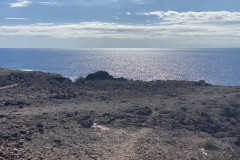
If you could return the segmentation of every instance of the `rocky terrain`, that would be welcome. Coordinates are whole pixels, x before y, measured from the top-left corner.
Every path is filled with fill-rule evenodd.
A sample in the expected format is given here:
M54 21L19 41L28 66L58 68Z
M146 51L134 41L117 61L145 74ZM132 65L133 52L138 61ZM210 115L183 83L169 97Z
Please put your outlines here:
M214 86L201 81L197 82L179 81L155 81L149 82L125 80L124 78L114 78L104 71L89 75L85 78L80 77L75 83L61 75L32 71L5 70L0 68L0 159L27 159L31 160L54 159L79 159L86 160L90 159L129 160L180 159L196 160L201 159L215 159L219 160L240 159L240 87L230 87Z

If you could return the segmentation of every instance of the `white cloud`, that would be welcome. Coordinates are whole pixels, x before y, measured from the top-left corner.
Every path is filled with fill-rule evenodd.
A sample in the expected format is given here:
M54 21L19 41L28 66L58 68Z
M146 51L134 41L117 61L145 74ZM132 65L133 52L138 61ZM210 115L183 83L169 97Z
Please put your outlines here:
M131 15L131 12L126 12L127 15Z
M116 20L117 20L121 19L117 16L113 16L112 18Z
M27 20L27 18L3 18L6 20Z
M135 3L140 4L144 4L143 0L132 0L134 4Z
M37 3L40 3L38 4L47 5L57 5L58 3L59 2L51 1L42 1Z
M138 13L141 15L153 16L157 16L160 20L160 22L173 23L207 23L226 22L232 22L236 21L240 22L240 12L230 12L226 11L212 12L183 12L169 11L165 12L161 11L155 11L157 12L152 12Z
M17 2L13 3L9 3L9 4L11 8L18 7L25 7L31 4L33 2L31 2L27 0L18 0Z

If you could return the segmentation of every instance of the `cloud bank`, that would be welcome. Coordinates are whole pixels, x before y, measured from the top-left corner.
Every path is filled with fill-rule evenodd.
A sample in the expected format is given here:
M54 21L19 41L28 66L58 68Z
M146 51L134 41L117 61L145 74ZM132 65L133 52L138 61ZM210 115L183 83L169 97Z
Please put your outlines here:
M28 25L4 26L0 26L0 35L8 35L31 36L45 36L49 37L72 38L88 37L95 38L166 38L189 37L197 36L208 37L233 37L240 36L239 27L240 29L240 24L232 24L224 25L220 26L216 24L196 25L194 26L189 24L189 25L176 24L166 25L126 25L114 23L92 22L82 22L84 23L72 24L43 24L45 23Z
M80 38L86 38L97 39L106 38L119 39L146 40L150 42L155 42L160 39L169 41L176 40L181 41L186 40L186 43L194 43L198 44L211 42L218 44L230 43L239 45L240 39L240 12L228 12L224 11L218 12L177 12L173 11L163 12L159 11L155 12L143 13L139 16L153 16L159 20L155 23L149 24L122 24L116 23L94 22L70 23L63 23L59 24L53 23L40 23L28 25L10 25L0 26L0 36L9 36L32 37L39 37L63 39Z

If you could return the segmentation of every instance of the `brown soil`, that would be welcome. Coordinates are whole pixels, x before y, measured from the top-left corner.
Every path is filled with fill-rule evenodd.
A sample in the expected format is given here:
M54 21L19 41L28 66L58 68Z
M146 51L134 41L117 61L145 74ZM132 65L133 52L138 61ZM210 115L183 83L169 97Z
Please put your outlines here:
M0 159L68 159L81 159L85 160L92 159L126 160L153 159L187 159L191 160L206 159L216 159L220 160L233 159L240 160L240 87L226 87L209 85L202 81L198 82L176 81L157 81L151 82L116 80L92 80L73 83L70 79L54 74L38 72L26 72L14 70L6 70L0 69Z

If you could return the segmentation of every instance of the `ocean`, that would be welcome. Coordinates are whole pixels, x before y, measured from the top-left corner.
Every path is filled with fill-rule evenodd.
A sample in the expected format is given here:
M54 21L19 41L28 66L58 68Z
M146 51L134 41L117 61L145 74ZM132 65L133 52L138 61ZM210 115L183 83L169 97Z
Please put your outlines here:
M100 70L103 70L108 72L115 77L124 77L128 79L149 81L156 80L191 80L195 81L204 80L210 84L226 86L240 86L240 48L214 49L119 49L40 49L14 49L0 48L0 68L30 70L37 70L47 72L60 74L64 76L69 77L74 80L77 76L85 76L90 73Z

